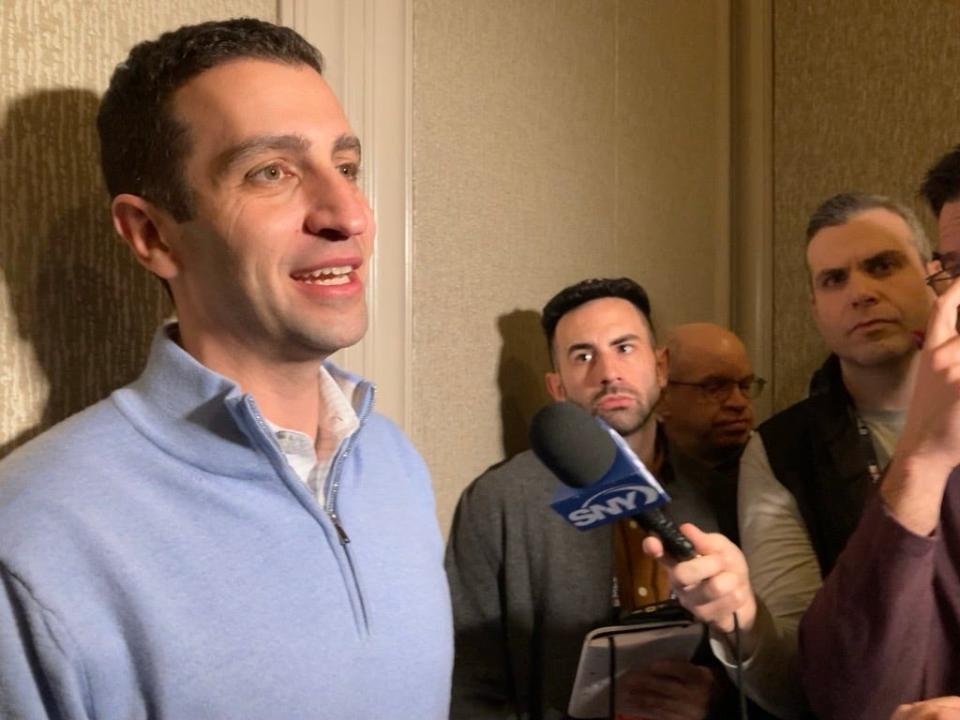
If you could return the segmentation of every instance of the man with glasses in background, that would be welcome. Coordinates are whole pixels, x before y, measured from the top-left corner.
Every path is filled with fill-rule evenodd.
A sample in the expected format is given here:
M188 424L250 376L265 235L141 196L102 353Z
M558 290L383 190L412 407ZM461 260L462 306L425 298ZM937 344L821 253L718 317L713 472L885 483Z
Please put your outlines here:
M700 618L727 632L734 630L733 613L738 616L746 693L766 709L784 719L805 717L808 713L799 682L797 627L802 615L850 537L901 433L918 363L917 336L925 326L934 295L923 281L930 254L926 235L912 211L888 197L860 194L840 194L825 200L808 221L806 254L814 319L831 355L811 379L809 396L763 423L746 447L740 463L739 524L745 562L735 549L718 544L698 549L703 557L671 567L671 578L682 602ZM732 667L731 639L717 633L713 643L715 655ZM646 548L655 555L660 554L659 542L647 541Z
M800 625L804 680L813 708L824 717L846 720L857 718L887 718L893 711L893 720L943 720L960 718L960 698L936 698L943 695L960 695L960 488L956 469L960 464L960 344L957 327L960 284L953 281L960 273L960 145L941 158L927 174L920 191L938 220L940 250L929 267L927 282L938 295L915 367L915 387L892 461L847 546Z
M716 510L720 532L739 544L736 516L737 480L740 457L754 427L754 412L752 400L759 396L765 384L764 380L755 376L747 351L741 340L728 329L712 323L699 322L676 326L669 332L665 346L668 360L669 376L658 406L658 414L671 449L671 461L679 474L690 479L700 497Z
M937 295L944 295L954 279L960 275L960 144L936 162L928 172L921 187L920 194L926 201L938 223L939 249L933 253L933 262L930 268L931 274L926 280Z

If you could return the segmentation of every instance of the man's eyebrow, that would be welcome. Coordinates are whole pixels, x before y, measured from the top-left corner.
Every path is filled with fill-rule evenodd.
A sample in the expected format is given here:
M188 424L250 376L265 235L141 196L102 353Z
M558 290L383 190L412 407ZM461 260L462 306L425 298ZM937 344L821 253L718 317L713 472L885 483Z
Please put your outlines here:
M290 134L282 135L260 135L250 138L228 148L219 154L214 162L214 177L221 177L229 172L232 168L246 160L267 151L283 150L305 155L310 146L310 142L302 136Z
M622 344L626 342L638 340L639 339L639 335L633 333L629 333L618 337L612 340L609 344L610 346L614 346Z
M848 268L844 267L835 267L831 268L826 268L818 272L814 278L815 284L818 284L829 277L840 277L844 275L848 272Z
M906 254L899 250L891 249L889 250L881 251L861 261L861 266L867 266L879 261L904 261L906 258Z
M722 381L720 382L732 381L736 382L736 380L732 377L714 372L712 372L701 378L698 382L713 382Z
M699 380L699 382L730 382L739 383L747 381L752 381L757 378L753 372L739 376L735 376L731 374L727 374L712 372Z
M344 134L338 137L335 142L332 151L333 154L344 151L355 151L359 156L361 153L361 145L360 141L356 136Z
M589 343L574 343L568 347L566 351L567 355L571 354L576 351L585 350L589 351L594 349L593 345Z

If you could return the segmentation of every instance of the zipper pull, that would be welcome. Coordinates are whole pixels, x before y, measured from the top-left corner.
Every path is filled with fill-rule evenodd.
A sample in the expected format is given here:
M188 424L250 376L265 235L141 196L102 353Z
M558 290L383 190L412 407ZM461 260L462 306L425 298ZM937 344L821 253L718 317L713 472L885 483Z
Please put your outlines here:
M350 541L349 537L344 529L341 525L337 516L336 513L331 511L329 514L331 520L337 532L341 545L347 545Z

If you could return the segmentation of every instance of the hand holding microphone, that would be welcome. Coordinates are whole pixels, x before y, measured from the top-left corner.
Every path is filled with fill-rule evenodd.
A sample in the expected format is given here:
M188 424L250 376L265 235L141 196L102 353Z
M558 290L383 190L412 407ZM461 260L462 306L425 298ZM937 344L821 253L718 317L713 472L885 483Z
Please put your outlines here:
M622 438L574 403L560 401L538 411L531 424L531 445L538 458L570 489L559 494L551 506L578 529L584 530L630 516L655 535L644 539L644 551L664 564L680 603L700 620L728 634L734 630L733 614L737 613L740 629L749 633L756 618L756 600L749 581L746 560L738 547L722 534L706 534L691 524L682 525L682 532L661 508L670 498Z
M697 618L724 633L731 633L734 629L734 613L736 613L740 629L748 638L755 621L757 610L756 599L750 584L746 560L741 550L723 534L703 532L693 524L685 523L679 528L692 543L698 556L678 563L666 553L658 537L647 537L643 543L644 551L664 564L679 602ZM745 649L749 656L752 649L748 640Z
M531 445L538 458L567 486L555 495L551 507L581 531L629 516L654 535L644 539L644 550L664 564L681 603L701 620L728 632L734 631L738 614L744 615L740 625L752 627L756 614L756 603L747 578L746 563L740 550L721 534L707 535L691 524L682 525L683 533L661 508L670 498L621 436L575 404L562 402L543 407L531 423ZM657 718L705 718L713 696L713 678L709 671L683 660L628 673L617 691L623 696L618 704L630 716ZM679 682L665 682L664 672L680 678ZM746 718L745 701L741 692L741 716ZM648 692L648 684L656 689L656 693Z

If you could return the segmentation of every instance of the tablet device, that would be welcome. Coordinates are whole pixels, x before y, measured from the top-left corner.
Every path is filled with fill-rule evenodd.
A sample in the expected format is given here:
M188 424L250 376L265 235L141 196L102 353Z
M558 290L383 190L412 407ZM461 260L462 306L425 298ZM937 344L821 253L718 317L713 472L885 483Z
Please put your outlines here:
M626 672L641 669L656 660L691 660L704 638L705 625L687 620L667 620L662 622L652 621L646 623L603 627L591 631L584 640L568 711L571 718L595 718L606 717L609 706L610 655L612 640L616 662L616 674L618 681Z

